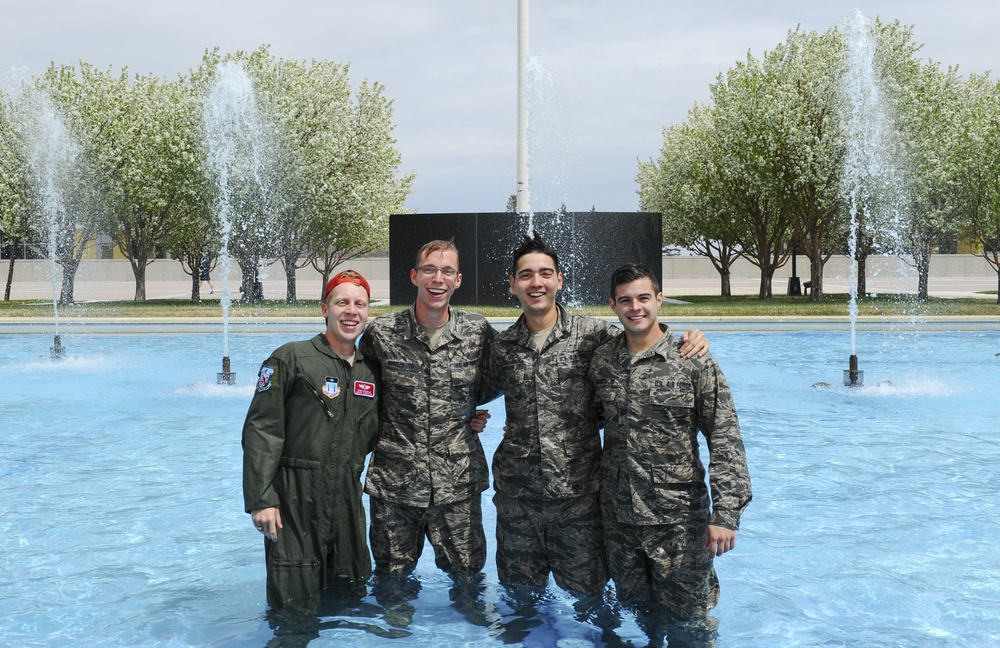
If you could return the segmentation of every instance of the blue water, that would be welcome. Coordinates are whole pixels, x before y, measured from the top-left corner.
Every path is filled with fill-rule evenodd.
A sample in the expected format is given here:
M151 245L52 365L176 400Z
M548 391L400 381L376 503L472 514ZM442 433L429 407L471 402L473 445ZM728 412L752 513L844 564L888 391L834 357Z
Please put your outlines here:
M716 561L723 596L713 615L720 620L718 646L1000 646L1000 522L1000 333L858 334L858 353L868 387L854 390L841 386L850 346L846 333L711 333L713 350L730 381L741 420L754 489L735 551ZM240 387L217 386L214 378L221 365L221 336L108 336L63 334L68 357L59 362L48 359L49 336L0 336L0 422L0 646L263 646L274 634L265 619L262 540L242 511L240 431L259 363L274 346L300 335L230 336L230 354ZM408 638L394 642L357 629L330 622L310 646L378 645L501 646L497 631L470 624L450 605L448 579L435 569L429 547L417 571L422 584ZM551 646L596 637L594 629L573 620L572 600L553 586L544 624L531 632L524 645ZM509 619L491 560L487 564L485 601L489 612ZM502 403L497 402L483 444L491 454L502 433ZM483 500L492 554L493 511L488 490ZM636 627L627 617L620 633L641 645ZM379 616L365 622L389 629Z

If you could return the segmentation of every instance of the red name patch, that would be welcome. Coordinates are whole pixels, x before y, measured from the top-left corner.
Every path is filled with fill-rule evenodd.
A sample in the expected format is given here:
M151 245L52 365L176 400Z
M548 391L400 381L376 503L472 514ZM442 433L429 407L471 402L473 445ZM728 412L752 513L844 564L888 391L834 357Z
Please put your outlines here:
M353 391L355 396L360 396L370 398L375 398L375 384L370 382L355 381Z

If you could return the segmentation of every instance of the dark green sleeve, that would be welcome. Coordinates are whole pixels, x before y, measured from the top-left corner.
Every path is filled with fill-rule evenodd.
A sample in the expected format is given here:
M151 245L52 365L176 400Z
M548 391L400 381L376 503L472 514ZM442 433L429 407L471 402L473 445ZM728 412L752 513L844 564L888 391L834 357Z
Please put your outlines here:
M246 417L242 434L243 460L243 493L246 512L279 505L278 497L272 485L283 453L285 437L285 405L286 393L293 381L286 363L273 355L262 364L258 378L258 386L255 392ZM271 370L265 381L264 373Z

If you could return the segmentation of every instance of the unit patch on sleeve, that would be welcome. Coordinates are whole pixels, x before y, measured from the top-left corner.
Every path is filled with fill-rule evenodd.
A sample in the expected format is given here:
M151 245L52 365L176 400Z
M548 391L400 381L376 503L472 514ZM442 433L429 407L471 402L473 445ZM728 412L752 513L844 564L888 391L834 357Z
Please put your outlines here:
M331 399L337 398L340 395L341 391L339 384L339 379L336 377L326 376L323 391L324 395Z
M360 396L370 398L375 398L375 384L371 382L355 381L354 386L354 390L353 392L355 396Z
M258 392L263 392L269 390L272 384L271 380L274 373L275 373L275 369L264 364L259 371L257 384L256 388Z

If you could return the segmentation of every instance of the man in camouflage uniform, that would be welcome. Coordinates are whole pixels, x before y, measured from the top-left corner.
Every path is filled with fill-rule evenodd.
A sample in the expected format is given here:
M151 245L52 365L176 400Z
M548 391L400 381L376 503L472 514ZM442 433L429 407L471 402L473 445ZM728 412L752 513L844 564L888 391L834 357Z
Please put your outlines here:
M377 572L404 577L414 570L426 538L432 543L437 566L457 579L475 579L485 564L485 537L480 494L488 487L488 469L484 451L475 428L476 405L494 399L499 392L487 382L483 372L487 345L496 332L482 316L449 307L450 297L461 284L458 254L453 242L433 241L422 247L409 277L418 290L415 304L407 310L374 318L360 341L361 352L378 361L382 373L383 393L378 440L366 477L365 491L369 494L372 518L370 536ZM477 429L481 430L486 420L479 418Z
M371 560L366 541L360 478L366 457L375 443L380 388L376 365L354 348L368 318L369 288L367 281L355 271L343 271L329 280L321 307L327 329L310 340L288 343L275 350L260 368L257 387L242 430L244 504L257 530L263 534L267 577L266 591L271 610L314 609L324 589L332 583L362 586L371 574Z
M496 564L501 584L544 586L551 572L559 586L576 594L600 595L607 581L607 565L599 498L601 443L592 387L587 377L594 349L618 336L618 329L604 321L568 313L555 299L564 282L557 255L535 232L533 238L526 237L514 253L510 287L519 299L523 313L516 323L498 335L492 343L490 373L498 378L506 398L506 432L493 457L497 534ZM693 343L684 350L695 354L708 346L700 332L692 331Z
M738 420L729 387L716 361L709 355L697 359L685 358L667 327L656 320L663 296L649 267L629 263L613 272L610 304L624 328L625 335L599 348L593 356L589 374L606 417L601 498L610 568L620 602L657 603L646 608L662 614L641 617L655 643L666 634L670 645L711 645L716 621L706 616L720 596L712 559L734 548L741 514L751 499L751 487ZM705 437L710 455L711 506L697 440L698 431Z

